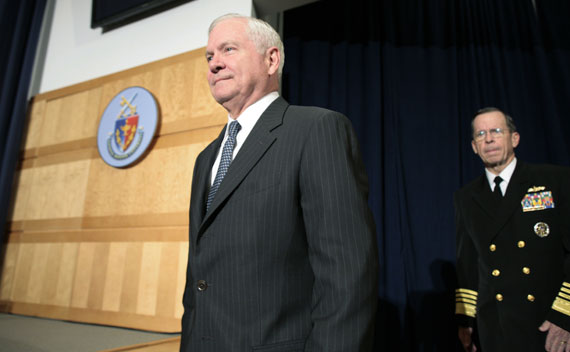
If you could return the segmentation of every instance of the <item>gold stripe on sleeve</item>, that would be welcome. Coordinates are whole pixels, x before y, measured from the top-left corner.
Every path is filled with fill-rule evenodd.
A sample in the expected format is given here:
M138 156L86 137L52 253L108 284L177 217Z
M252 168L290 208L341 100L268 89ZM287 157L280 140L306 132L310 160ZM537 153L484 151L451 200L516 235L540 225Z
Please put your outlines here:
M566 282L563 282L561 289L558 295L554 301L551 308L570 317L570 284Z
M456 289L456 306L455 313L469 316L475 318L476 314L476 309L478 292L467 289L460 289Z

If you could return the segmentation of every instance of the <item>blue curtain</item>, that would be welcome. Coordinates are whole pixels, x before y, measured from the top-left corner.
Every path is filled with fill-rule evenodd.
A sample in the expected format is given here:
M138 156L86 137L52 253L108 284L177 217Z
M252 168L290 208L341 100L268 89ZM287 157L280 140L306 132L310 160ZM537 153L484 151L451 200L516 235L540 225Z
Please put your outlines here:
M570 27L567 23L570 8L566 0L545 0L537 2L516 0L362 0L340 1L327 0L285 12L284 35L286 59L282 90L284 97L294 104L322 106L345 113L351 120L358 134L370 182L370 204L376 220L381 269L379 307L377 321L376 346L378 351L455 351L459 348L454 320L455 256L455 230L452 199L453 192L483 172L483 166L470 148L470 119L477 109L488 106L501 108L513 116L522 137L516 156L525 161L570 164L570 103L567 97L570 83Z
M17 1L0 1L0 8L0 227L0 250L3 245L7 218L9 211L15 172L19 158L23 132L25 126L28 101L28 93L38 40L41 28L46 2L45 0L21 0Z

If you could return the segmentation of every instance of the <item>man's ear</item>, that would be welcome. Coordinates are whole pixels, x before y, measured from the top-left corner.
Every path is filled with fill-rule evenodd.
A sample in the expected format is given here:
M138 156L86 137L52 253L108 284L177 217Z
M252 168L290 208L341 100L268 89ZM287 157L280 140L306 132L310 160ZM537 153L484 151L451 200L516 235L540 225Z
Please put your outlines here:
M472 139L471 144L472 148L474 153L477 154L478 154L476 146L476 142L473 140Z
M271 48L267 49L266 55L266 59L268 64L268 72L271 76L272 75L278 71L281 59L281 56L279 51L277 47L269 47Z
M518 145L520 141L520 134L517 132L513 132L511 135L511 141L513 148L516 148Z

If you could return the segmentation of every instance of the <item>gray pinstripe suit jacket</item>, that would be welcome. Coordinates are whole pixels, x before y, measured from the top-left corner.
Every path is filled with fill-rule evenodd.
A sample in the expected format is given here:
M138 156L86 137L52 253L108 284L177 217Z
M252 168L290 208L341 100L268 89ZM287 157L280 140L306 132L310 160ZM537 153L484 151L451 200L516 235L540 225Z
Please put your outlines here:
M371 349L377 298L378 272L377 247L373 220L367 204L367 178L360 155L356 138L348 119L342 115L325 109L292 106L279 97L264 112L234 159L207 214L205 207L211 169L225 131L198 156L193 175L190 211L190 246L182 325L181 351L189 352L208 351L367 351Z

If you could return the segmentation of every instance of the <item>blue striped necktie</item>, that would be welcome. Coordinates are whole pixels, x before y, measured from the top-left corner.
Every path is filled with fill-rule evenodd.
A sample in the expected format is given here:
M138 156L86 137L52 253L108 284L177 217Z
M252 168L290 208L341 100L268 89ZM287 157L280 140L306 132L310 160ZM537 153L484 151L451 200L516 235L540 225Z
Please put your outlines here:
M207 210L209 210L210 206L219 187L223 179L227 172L232 161L233 151L235 147L236 143L236 137L242 126L236 121L232 121L229 125L228 137L223 147L222 153L219 166L213 183L210 189L207 200Z

